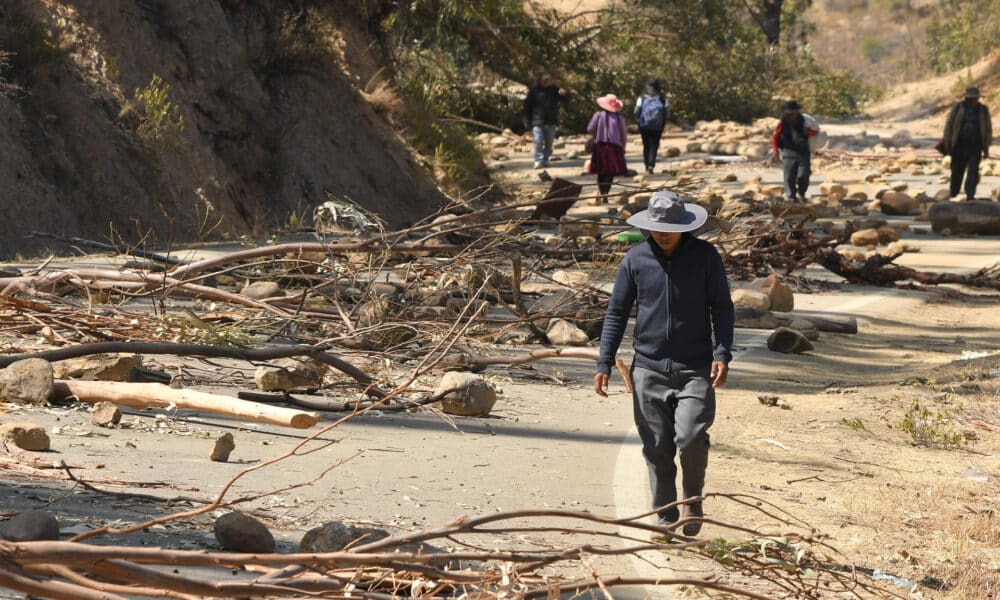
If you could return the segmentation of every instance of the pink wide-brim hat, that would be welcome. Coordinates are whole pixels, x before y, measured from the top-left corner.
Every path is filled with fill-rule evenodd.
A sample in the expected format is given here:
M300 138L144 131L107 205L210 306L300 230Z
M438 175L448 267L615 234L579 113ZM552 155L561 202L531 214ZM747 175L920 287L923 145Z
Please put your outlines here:
M596 102L603 109L613 112L618 112L624 107L623 103L619 100L615 94L609 94L605 96L597 98Z

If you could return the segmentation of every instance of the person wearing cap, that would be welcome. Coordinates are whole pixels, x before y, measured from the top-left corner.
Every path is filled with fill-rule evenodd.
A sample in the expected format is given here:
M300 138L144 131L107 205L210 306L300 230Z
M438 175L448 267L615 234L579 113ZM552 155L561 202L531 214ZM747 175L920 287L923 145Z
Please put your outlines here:
M524 101L523 122L526 129L531 127L534 144L534 169L548 167L552 151L559 115L559 104L567 100L569 93L567 89L556 86L551 74L543 71L538 75L536 83L529 91Z
M790 202L805 201L811 172L811 150L808 137L818 135L818 129L807 128L801 105L796 100L790 100L783 103L781 107L782 115L772 137L772 151L774 156L780 157L783 169L783 177L786 199Z
M596 102L600 108L592 117L586 130L594 137L594 147L588 172L596 174L600 196L599 202L605 203L615 176L628 174L625 157L626 135L626 125L624 119L620 113L624 105L613 93L597 98Z
M603 325L597 371L594 378L595 392L605 398L610 373L632 309L636 304L636 318L633 339L635 353L631 369L634 419L643 445L643 455L648 467L653 507L658 510L658 525L671 529L683 518L683 534L696 535L700 530L703 511L700 497L704 486L710 442L708 431L715 416L715 390L726 383L734 336L735 313L723 262L714 246L692 235L709 219L705 209L695 204L685 204L673 191L654 192L647 208L626 220L630 225L649 232L648 238L628 251L619 267ZM684 500L683 515L673 503L677 502L675 453L679 455Z
M945 154L951 155L950 196L955 197L959 195L964 177L965 181L964 190L968 201L974 199L979 177L980 158L989 158L989 147L992 141L992 126L988 108L980 102L980 93L977 87L971 86L966 89L963 101L957 102L950 111L946 121L943 137Z

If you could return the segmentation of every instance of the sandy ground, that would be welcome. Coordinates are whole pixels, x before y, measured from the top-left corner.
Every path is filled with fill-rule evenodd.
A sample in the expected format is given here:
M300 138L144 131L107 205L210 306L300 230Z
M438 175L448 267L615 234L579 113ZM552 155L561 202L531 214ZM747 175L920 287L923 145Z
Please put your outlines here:
M998 294L958 288L888 289L845 285L827 272L810 269L796 297L796 310L857 317L858 335L823 334L812 353L792 356L769 353L765 347L766 331L738 329L730 383L720 393L707 493L746 495L782 508L816 529L839 552L831 561L877 569L916 581L928 575L949 580L952 592L921 591L922 597L988 598L968 593L1000 585L1000 524L993 510L1000 497L1000 434L972 427L972 419L1000 425L1000 315ZM445 523L457 516L546 507L589 511L606 516L630 516L648 510L645 473L631 421L630 399L616 377L607 401L592 393L593 363L564 359L516 369L491 369L486 373L504 392L490 418L449 417L433 410L402 414L374 413L346 422L322 437L335 443L308 456L293 458L240 479L230 495L240 496L310 480L327 465L346 460L319 482L250 503L273 527L283 551L293 551L304 531L334 519L406 531ZM115 492L138 491L163 497L185 494L209 498L242 469L291 450L307 433L200 414L127 410L126 427L110 431L89 425L89 414L80 407L32 409L8 405L0 420L31 420L47 426L53 441L52 461L64 460L78 476ZM13 470L1 473L0 512L46 506L61 517L65 537L111 521L134 522L175 510L164 504L92 494L66 483L29 478ZM927 231L927 223L914 223L904 238L922 245L922 253L904 255L900 262L919 268L968 272L993 264L1000 255L1000 237L941 238ZM594 558L599 573L657 577L713 574L732 584L764 590L760 582L730 574L704 560L669 552L633 557ZM128 543L198 548L215 547L208 516L126 537ZM952 449L917 444L901 427L914 401L931 409L931 433L968 432L977 438ZM754 509L714 496L705 503L711 518L781 532ZM495 534L476 540L484 547L562 545L564 540L544 534ZM222 367L202 365L225 375L218 390L226 394L251 385L252 370L242 363L213 361ZM524 193L542 189L526 155L504 168ZM212 463L207 458L213 438L232 431L237 446L230 463ZM735 171L741 180L755 173L776 182L780 171L753 165L732 165L707 169L708 178ZM563 160L548 172L587 183L593 178L579 176L582 162ZM682 597L678 590L631 588L619 597ZM736 541L747 536L709 524L702 536ZM761 404L760 395L778 396L777 407ZM590 215L604 207L579 206L573 212ZM656 174L646 184L667 179ZM627 338L622 355L631 355Z

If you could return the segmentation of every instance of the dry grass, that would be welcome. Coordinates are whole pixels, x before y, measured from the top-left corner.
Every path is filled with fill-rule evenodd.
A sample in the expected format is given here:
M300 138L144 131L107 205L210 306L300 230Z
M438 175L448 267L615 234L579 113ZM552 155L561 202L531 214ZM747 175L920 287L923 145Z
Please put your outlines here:
M369 103L377 113L387 116L391 116L399 113L403 110L405 105L403 100L391 82L385 81L381 81L375 85L371 91L364 94Z

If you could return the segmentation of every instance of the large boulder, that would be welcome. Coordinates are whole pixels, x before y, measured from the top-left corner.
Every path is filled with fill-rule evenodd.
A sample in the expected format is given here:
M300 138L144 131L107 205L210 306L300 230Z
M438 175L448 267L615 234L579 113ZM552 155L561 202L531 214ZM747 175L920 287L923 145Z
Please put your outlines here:
M14 362L0 372L0 401L22 404L46 404L53 394L54 380L53 368L48 361L38 358L30 358Z
M93 355L71 358L57 363L53 366L54 376L59 379L78 378L90 380L121 381L128 381L132 369L142 365L142 357L136 354L101 353Z
M878 245L880 240L879 231L876 229L862 229L851 234L850 239L851 244L855 246L868 247L873 247Z
M443 412L450 414L462 416L487 416L496 402L498 397L496 391L479 375L471 373L456 371L452 371L445 374L439 383L434 395L442 398L441 403Z
M288 391L300 388L318 388L322 386L323 379L328 367L324 364L309 358L289 358L280 360L273 366L261 366L255 371L254 380L259 390L266 391Z
M46 451L50 449L50 439L42 426L26 422L13 422L9 423L0 424L0 439L9 441L19 448L29 451Z
M882 213L888 215L908 215L912 212L917 210L918 206L917 200L905 192L887 191L882 196L880 200L880 208Z
M794 294L790 287L780 282L775 274L764 278L756 279L751 285L752 288L758 290L767 294L769 298L769 310L783 312L788 312L794 309Z
M731 295L733 303L737 307L744 307L754 309L760 311L766 311L770 309L771 305L770 297L766 292L756 289L738 288L732 290Z
M55 516L45 510L29 510L17 514L6 522L0 523L0 538L12 542L19 542L49 540L59 540L59 525Z
M1000 203L976 200L962 203L942 202L933 204L928 211L933 231L940 233L948 231L953 234L987 234L991 235L1000 234Z
M587 333L572 323L564 319L556 318L551 320L546 331L546 336L550 343L557 346L584 346L588 344L590 338Z
M264 524L251 516L238 512L230 512L219 517L214 524L214 533L217 540L224 549L231 551L245 553L274 553L276 545L272 534Z

